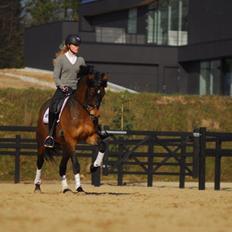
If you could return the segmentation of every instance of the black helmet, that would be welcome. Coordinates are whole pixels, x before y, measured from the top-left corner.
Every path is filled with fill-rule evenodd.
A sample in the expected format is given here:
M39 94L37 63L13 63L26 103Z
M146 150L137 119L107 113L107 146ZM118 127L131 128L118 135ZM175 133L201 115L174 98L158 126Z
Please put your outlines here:
M81 41L80 37L77 35L75 34L71 34L67 36L65 40L65 45L69 45L72 44L78 46L80 45Z

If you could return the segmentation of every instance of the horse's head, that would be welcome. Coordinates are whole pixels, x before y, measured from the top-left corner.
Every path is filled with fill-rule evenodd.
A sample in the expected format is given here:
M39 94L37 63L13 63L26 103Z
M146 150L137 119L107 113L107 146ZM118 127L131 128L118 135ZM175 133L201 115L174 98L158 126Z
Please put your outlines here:
M99 108L103 98L105 94L105 89L107 85L108 77L106 73L101 73L97 71L95 71L93 66L81 66L80 69L79 75L83 77L80 78L82 79L86 86L84 101L83 106L88 110L90 114L95 116L96 117L100 116L99 115Z

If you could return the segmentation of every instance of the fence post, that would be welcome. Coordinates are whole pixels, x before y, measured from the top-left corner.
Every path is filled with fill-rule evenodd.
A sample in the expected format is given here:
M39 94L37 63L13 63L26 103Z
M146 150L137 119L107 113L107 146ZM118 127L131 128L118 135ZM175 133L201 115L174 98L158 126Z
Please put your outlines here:
M152 138L150 138L148 144L148 165L147 180L147 185L148 187L152 187L153 183L153 161L154 153L153 142Z
M199 148L200 144L200 133L199 128L195 129L194 128L193 135L193 158L192 163L193 161L192 172L192 177L194 178L198 178L199 174L199 154L200 150L199 152L200 146Z
M123 154L123 144L119 144L119 149L118 164L117 168L118 170L118 177L117 182L118 180L118 186L122 186L123 184L123 157L124 159Z
M216 148L215 165L215 170L214 185L214 189L216 190L220 190L220 185L221 169L221 143L220 139L217 139L216 142Z
M206 158L205 152L206 148L206 128L201 127L199 131L200 133L200 141L199 158L199 190L205 190L205 180Z
M15 172L14 181L15 183L19 183L20 181L20 147L21 137L20 135L16 135L16 146L15 153L16 151L15 156Z
M185 164L186 158L185 156L186 150L185 137L183 136L181 136L181 150L180 165L180 169L179 184L179 188L184 188L185 186Z
M91 173L91 184L95 186L95 187L99 187L101 184L101 167L99 167L95 172ZM92 157L92 162L93 164L96 158L97 158L98 150L96 147L94 150L93 148Z

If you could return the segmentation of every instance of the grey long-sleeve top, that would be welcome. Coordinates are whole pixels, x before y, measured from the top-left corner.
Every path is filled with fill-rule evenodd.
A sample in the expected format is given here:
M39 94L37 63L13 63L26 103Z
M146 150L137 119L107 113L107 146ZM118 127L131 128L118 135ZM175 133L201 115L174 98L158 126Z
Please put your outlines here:
M71 63L65 55L60 55L62 56L58 56L55 61L54 68L53 76L56 86L62 87L67 86L73 88L71 89L76 89L78 80L77 75L79 71L80 67L80 65L85 65L85 62L83 58L81 57L77 57L76 63L72 64Z

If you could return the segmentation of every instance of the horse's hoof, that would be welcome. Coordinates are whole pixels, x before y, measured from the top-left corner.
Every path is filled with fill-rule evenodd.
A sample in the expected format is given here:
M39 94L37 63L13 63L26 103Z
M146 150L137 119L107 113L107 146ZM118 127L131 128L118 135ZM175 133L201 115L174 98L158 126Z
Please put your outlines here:
M84 192L83 188L81 186L77 188L76 191L79 192Z
M40 184L35 184L34 194L35 193L41 193L41 191Z
M90 172L93 173L97 171L99 167L95 167L92 163L90 167Z
M68 188L66 189L65 190L64 188L63 193L72 193L72 190Z
M82 187L81 186L77 188L76 191L78 194L86 194Z

